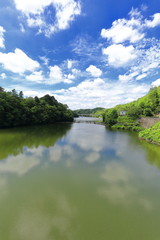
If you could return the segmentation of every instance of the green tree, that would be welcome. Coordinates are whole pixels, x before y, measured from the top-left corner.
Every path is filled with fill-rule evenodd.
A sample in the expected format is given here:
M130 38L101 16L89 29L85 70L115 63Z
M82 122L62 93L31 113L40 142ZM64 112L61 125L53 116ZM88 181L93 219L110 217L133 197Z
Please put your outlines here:
M107 111L105 115L105 123L109 126L111 126L117 123L118 114L116 109L111 109Z

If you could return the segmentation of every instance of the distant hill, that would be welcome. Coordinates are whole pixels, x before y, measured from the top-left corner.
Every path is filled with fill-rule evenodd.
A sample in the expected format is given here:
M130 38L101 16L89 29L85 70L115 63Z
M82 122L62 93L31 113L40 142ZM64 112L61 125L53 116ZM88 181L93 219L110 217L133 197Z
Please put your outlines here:
M78 115L83 114L87 115L88 114L99 114L96 112L106 110L104 108L98 107L97 108L89 109L82 109L74 110L73 112Z

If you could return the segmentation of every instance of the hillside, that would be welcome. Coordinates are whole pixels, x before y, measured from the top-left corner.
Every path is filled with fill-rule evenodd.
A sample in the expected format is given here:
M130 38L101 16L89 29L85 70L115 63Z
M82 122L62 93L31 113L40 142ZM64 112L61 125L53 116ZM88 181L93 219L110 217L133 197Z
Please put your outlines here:
M109 126L112 126L116 124L117 125L113 127L116 128L124 128L129 129L136 126L138 127L138 123L137 119L141 117L146 117L157 116L160 112L160 87L155 87L150 89L149 93L144 96L145 97L140 98L137 100L127 104L122 105L118 105L113 108L109 109L106 109L105 114L104 112L103 118L104 122ZM124 116L121 116L120 111L126 111Z
M39 99L36 95L33 99L33 97L24 98L23 96L23 92L22 91L18 93L14 88L11 92L6 92L1 86L0 89L0 127L7 127L22 126L29 125L46 124L50 123L59 122L73 121L73 111L69 110L67 106L63 104L58 102L54 97L55 96L46 95L40 98Z

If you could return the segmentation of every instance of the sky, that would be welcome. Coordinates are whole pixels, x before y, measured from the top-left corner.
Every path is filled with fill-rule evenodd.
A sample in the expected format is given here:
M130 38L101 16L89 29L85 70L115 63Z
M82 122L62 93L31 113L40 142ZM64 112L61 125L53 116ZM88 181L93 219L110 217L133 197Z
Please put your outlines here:
M100 107L109 108L119 104L127 103L137 99L145 95L151 87L160 86L160 0L154 0L58 0L0 0L0 86L8 91L15 89L18 91L23 91L25 97L34 96L42 97L46 94L54 95L58 101L68 105L70 109L91 108Z

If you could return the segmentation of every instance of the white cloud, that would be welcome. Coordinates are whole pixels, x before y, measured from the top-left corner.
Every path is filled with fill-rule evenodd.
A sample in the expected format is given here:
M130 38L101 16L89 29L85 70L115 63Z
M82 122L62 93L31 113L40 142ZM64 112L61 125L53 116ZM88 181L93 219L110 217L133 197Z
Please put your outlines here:
M130 13L131 18L129 20L122 18L124 19L119 19L115 21L112 23L112 27L109 29L102 29L101 34L101 35L103 38L107 38L108 40L112 40L113 43L122 43L126 41L128 41L132 43L134 43L144 38L144 33L142 33L141 17L140 13L135 10L132 10Z
M27 21L28 26L31 27L37 27L44 26L44 22L42 18L40 17L35 18L37 19L32 18L28 18Z
M75 74L73 75L77 76L81 74L81 71L78 69L74 68L72 70L72 74Z
M6 75L7 74L4 73L0 74L0 77L3 79L7 78L6 77Z
M67 78L71 80L75 79L75 76L73 74L69 74L68 73Z
M56 65L52 67L50 67L50 73L49 77L51 81L52 84L54 84L58 83L63 82L63 75L60 67Z
M72 60L68 60L67 63L67 65L68 69L72 68L73 65L73 61Z
M107 55L108 59L109 66L110 65L114 67L124 67L128 65L134 60L137 58L137 55L133 46L131 45L126 47L121 44L114 44L106 48L103 48L102 51L104 55Z
M152 85L154 87L158 86L156 87L160 86L160 79L155 80L157 81L152 82L151 86Z
M23 12L23 13L27 15L30 14L40 14L46 6L51 4L53 2L50 0L33 0L35 1L31 0L14 0L15 4L17 9Z
M12 71L12 72L21 74L27 71L31 71L31 72L40 67L39 63L38 62L33 60L29 57L21 50L19 49L15 49L15 52L3 53L0 52L0 62L4 67L7 70Z
M50 60L46 57L44 56L40 56L42 57L38 57L43 61L44 65L48 65L49 61Z
M24 24L20 24L20 31L23 33L25 33L25 29L23 25Z
M94 77L100 77L102 75L102 71L100 69L93 65L91 65L85 70L88 72Z
M120 79L118 80L124 83L126 83L134 79L134 77L135 77L140 73L138 72L134 72L132 73L127 75L127 74L121 75L120 74L118 78Z
M110 29L102 29L101 34L102 37L110 40L111 39L113 43L122 43L128 40L129 41L132 43L134 43L140 40L144 37L144 34L140 33L139 30L140 29L133 29L132 25L128 24L130 23L124 19L123 19L120 21L116 20L118 21L113 22L112 28Z
M81 11L81 7L79 2L75 2L74 0L64 0L66 1L58 0L54 0L55 7L57 12L56 11L57 23L57 28L62 30L63 29L67 29L69 26L70 22L72 22L73 21L75 16L78 15L80 15Z
M70 84L74 81L71 81L75 78L73 74L64 75L60 67L56 65L52 67L50 67L50 71L49 78L46 82L46 83L51 84L57 84L63 82L69 84Z
M142 46L140 45L136 47L137 54L137 58L135 62L134 60L134 65L132 65L128 72L123 75L121 75L119 76L119 80L128 82L127 81L128 78L128 81L133 80L139 80L144 79L147 77L149 78L158 74L160 67L160 41L159 41L155 39L148 39L141 42Z
M160 25L160 13L157 13L152 16L152 20L146 20L145 23L147 27L152 28L156 27L156 26Z
M51 95L53 94L49 91L45 91L45 90L40 91L25 89L21 88L22 91L23 89L24 96L29 97L36 97L34 96L42 97L47 94Z
M79 1L69 0L33 0L14 0L17 9L19 10L26 16L28 25L30 27L39 27L39 32L44 32L46 36L48 36L53 33L58 31L61 30L67 29L75 18L75 16L80 15L81 13L81 6ZM51 24L47 24L47 20L46 20L44 12L49 5L52 5L55 9L55 21ZM49 11L48 14L50 14Z
M36 71L31 74L27 76L26 77L27 80L39 83L43 83L41 82L44 81L44 77L43 76L42 71Z
M72 69L76 64L77 66L78 61L69 59L67 61L67 67L68 69Z
M145 73L141 74L136 77L136 80L140 80L145 78L146 76L147 78L147 74Z
M148 20L143 18L142 14L136 9L132 9L130 13L129 14L130 18L128 19L122 18L124 19L119 19L115 21L112 23L112 27L108 29L102 29L101 34L102 37L112 41L112 43L118 44L119 43L125 43L123 42L128 41L131 43L135 43L141 40L145 37L145 33L144 33L147 28L153 28L160 25L160 13L157 13L152 16L152 20Z
M1 26L0 27L0 48L5 48L4 41L5 41L4 38L5 29Z
M142 96L146 94L150 88L150 84L138 84L133 82L126 84L122 82L118 81L112 82L114 81L105 81L100 78L98 78L93 81L89 80L87 80L82 82L75 87L71 87L68 89L64 89L58 90L54 92L53 93L57 100L63 103L65 103L72 109L86 108L103 107L107 108L112 107L118 104L127 103L131 101L133 101Z

